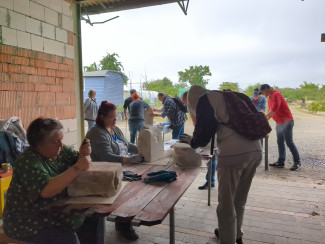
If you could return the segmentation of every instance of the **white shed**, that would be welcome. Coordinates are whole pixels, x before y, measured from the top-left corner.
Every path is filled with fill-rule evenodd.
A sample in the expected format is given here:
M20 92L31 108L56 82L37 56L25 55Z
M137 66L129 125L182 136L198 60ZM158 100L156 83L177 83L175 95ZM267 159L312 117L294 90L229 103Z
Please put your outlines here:
M123 99L123 93L124 81L123 76L120 72L109 70L102 70L100 71L84 72L83 76L84 78L84 101L88 97L88 93L90 89L96 89L96 98L98 106L99 106L101 102L105 100L116 105L123 105L124 100Z

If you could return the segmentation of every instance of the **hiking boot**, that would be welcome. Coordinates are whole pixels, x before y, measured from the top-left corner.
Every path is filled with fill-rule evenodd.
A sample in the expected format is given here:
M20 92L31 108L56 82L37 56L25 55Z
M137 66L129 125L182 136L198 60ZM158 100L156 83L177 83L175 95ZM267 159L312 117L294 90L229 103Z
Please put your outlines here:
M115 222L115 228L118 233L123 237L128 240L137 240L139 237L132 226L131 227L130 223Z
M242 238L241 237L237 239L236 240L236 244L243 244ZM218 229L217 227L214 231L216 237L219 238L219 234Z
M284 163L274 162L276 163L272 163L268 165L275 168L284 168Z
M292 171L296 171L300 169L301 165L301 163L294 163L294 165L289 169Z
M208 182L207 182L203 185L198 187L199 190L203 190L208 189ZM215 187L215 184L213 183L211 183L211 187Z

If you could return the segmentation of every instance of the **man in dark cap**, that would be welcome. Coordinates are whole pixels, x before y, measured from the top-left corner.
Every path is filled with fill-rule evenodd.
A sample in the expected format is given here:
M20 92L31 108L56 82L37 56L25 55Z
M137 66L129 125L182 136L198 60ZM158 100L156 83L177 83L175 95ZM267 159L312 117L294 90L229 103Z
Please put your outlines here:
M258 111L261 112L265 113L266 107L266 99L265 97L260 95L260 93L259 88L255 88L253 94L254 95L250 97L250 98Z
M279 154L278 161L274 163L270 164L270 166L278 168L284 168L285 161L286 157L286 151L285 144L288 146L293 156L294 164L289 170L295 171L299 170L301 166L300 158L299 153L293 141L293 132L294 120L288 105L281 92L273 90L268 84L262 84L260 88L260 93L266 97L269 97L268 102L268 111L266 114L267 119L273 118L276 123L276 130L278 149Z
M130 92L130 97L129 97L126 99L125 99L123 107L124 111L124 120L127 120L127 114L126 110L128 109L128 112L130 112L130 110L129 106L132 101L131 97L132 95L132 94L136 93L136 90L135 89L131 89ZM140 99L142 100L141 97Z

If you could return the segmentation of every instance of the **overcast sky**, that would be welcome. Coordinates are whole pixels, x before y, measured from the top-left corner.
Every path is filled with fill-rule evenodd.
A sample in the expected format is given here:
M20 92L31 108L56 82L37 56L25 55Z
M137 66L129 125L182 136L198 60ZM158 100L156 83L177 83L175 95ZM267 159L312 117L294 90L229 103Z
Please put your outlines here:
M117 53L126 73L132 81L134 89L139 87L137 83L167 77L174 82L178 82L178 71L183 71L191 66L198 65L208 65L212 74L207 88L216 90L222 82L238 82L241 89L257 83L266 83L279 86L296 88L305 81L325 85L325 42L321 42L321 33L325 33L325 0L190 0L188 10L188 16L184 15L177 3L168 4L132 10L89 16L92 22L105 20L119 15L118 18L103 24L91 26L82 21L83 65L88 65L94 62L98 63L100 59L108 53Z

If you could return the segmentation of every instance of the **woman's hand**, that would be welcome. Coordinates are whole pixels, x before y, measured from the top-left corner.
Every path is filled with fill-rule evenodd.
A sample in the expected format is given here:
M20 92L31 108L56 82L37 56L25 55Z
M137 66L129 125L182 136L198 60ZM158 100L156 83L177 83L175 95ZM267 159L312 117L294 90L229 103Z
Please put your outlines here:
M80 156L90 156L91 152L91 148L90 141L89 139L84 139L84 140L81 145L79 149Z
M81 156L78 160L76 164L73 167L78 171L84 171L88 169L89 169L89 168L91 164L91 160L90 156Z

